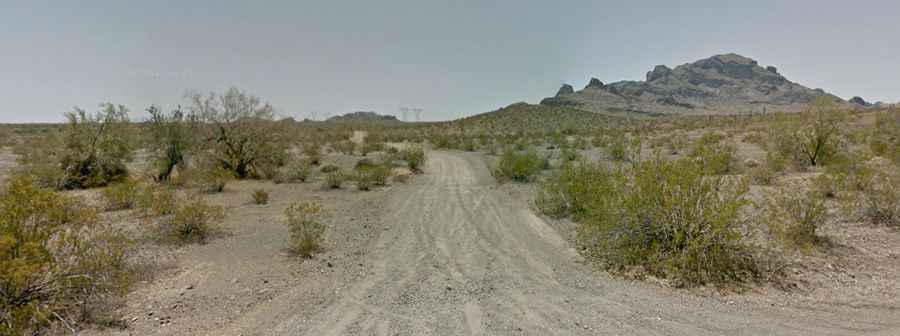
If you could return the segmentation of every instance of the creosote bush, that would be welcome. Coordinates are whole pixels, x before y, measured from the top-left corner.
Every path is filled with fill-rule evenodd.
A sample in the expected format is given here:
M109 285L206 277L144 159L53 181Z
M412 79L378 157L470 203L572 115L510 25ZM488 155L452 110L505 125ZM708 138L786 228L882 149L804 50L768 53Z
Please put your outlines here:
M706 173L715 175L732 173L736 170L735 147L724 143L724 136L718 133L709 132L705 134L695 142L691 149L689 156L698 162L699 166L706 171Z
M132 282L132 273L126 258L131 242L121 233L98 222L96 212L74 199L35 186L29 177L17 176L10 179L0 195L0 335L33 335L52 327L93 321L107 317L117 298L121 297Z
M149 186L142 189L141 193L137 198L137 207L144 216L159 216L170 215L174 213L178 206L178 200L175 193L171 188L164 185L157 185L155 186Z
M205 243L208 237L211 233L216 222L221 221L224 217L224 211L221 207L210 205L201 200L199 201L192 201L176 210L172 216L162 221L161 222L161 232L163 237L167 238L179 243Z
M346 175L342 171L338 170L339 171L335 171L325 174L325 181L323 186L327 189L340 189L343 185L343 184L346 179Z
M258 189L253 191L252 196L253 203L257 205L265 205L269 204L269 194L266 190Z
M518 182L528 182L533 180L542 170L545 165L545 160L538 155L536 151L530 149L521 152L511 149L507 149L501 156L497 166L492 173L498 181L512 180Z
M141 185L136 181L127 179L121 182L114 183L104 188L101 192L106 204L106 209L111 211L120 210L131 209L135 207L143 191Z
M764 219L770 233L785 245L792 248L798 248L802 250L808 250L817 244L821 239L816 233L817 229L825 223L827 214L824 199L821 194L811 191L798 193L792 190L777 189L767 196Z
M276 183L293 183L306 182L312 172L312 168L311 165L305 162L298 161L294 161L280 168L273 181Z
M287 224L290 234L288 245L288 249L292 252L304 258L310 258L321 249L322 242L326 227L318 221L322 210L320 205L313 203L297 203L292 205L285 210L285 214L287 218Z
M557 216L572 215L579 223L578 235L588 254L606 269L618 272L640 272L671 279L681 286L749 280L758 276L757 266L749 248L742 242L738 227L742 223L740 212L745 203L746 183L739 179L705 175L703 169L690 159L667 161L658 158L638 163L632 167L609 171L600 165L568 165L558 174L543 184L538 206L547 213Z
M406 161L409 168L412 172L416 173L420 173L425 162L425 154L423 149L419 146L409 146L400 152L400 156L403 161Z
M188 172L184 177L189 185L196 188L201 192L206 193L216 193L223 192L228 182L234 179L234 175L229 171L219 167L209 167L207 168L195 168Z

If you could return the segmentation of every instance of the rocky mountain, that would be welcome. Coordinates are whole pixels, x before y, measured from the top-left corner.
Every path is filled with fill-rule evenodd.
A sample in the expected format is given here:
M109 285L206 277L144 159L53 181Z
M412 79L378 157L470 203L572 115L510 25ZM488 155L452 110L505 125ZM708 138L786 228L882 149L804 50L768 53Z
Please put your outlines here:
M337 116L332 117L325 120L328 122L361 122L365 123L378 122L399 122L396 116L390 115L381 115L374 112L368 111L359 111Z
M572 107L588 111L618 114L638 114L649 115L672 114L736 114L775 111L794 112L799 111L819 96L829 96L841 102L847 102L820 89L811 89L791 81L782 76L774 66L761 66L755 60L736 54L724 54L671 68L660 64L647 73L645 81L622 81L606 84L593 77L583 90L573 92L572 87L566 83L555 96L542 100L541 105Z

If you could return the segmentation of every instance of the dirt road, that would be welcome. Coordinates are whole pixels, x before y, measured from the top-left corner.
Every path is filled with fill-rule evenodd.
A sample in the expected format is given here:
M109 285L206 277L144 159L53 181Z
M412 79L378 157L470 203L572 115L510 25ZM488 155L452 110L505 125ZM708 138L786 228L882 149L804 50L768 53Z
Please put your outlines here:
M735 303L723 298L704 298L681 291L664 289L638 282L625 281L589 271L588 267L575 262L576 254L558 234L526 208L493 189L489 173L477 156L461 153L429 152L426 174L392 192L382 221L386 231L371 243L371 251L358 261L365 271L350 281L340 274L326 275L282 294L209 335L229 334L292 335L641 335L841 335L855 334L900 335L900 312L889 307L855 308L843 306L792 307L767 304Z

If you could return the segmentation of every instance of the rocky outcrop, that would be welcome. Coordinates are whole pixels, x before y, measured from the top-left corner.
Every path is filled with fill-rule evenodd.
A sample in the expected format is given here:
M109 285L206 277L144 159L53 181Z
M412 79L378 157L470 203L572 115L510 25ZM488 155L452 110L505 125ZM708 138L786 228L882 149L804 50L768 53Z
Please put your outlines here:
M855 96L849 100L849 103L855 105L865 107L869 107L874 105L870 103L865 100L861 97L857 96Z
M663 78L671 74L672 70L664 65L657 65L654 69L648 72L646 76L646 81L651 82L658 79Z
M574 89L571 85L567 84L563 84L556 94L556 98L565 95L572 94L575 92Z
M586 89L592 88L595 89L603 89L604 85L599 79L595 78L591 78L588 84L585 88Z
M802 110L818 96L829 96L839 99L822 90L814 90L792 82L782 76L774 66L761 67L754 59L735 54L723 54L671 68L661 64L646 73L646 81L623 81L605 84L594 78L583 90L556 96L541 102L558 106L575 106L582 109L599 112L620 111L640 111L652 114L697 114L726 114L771 111L796 112Z

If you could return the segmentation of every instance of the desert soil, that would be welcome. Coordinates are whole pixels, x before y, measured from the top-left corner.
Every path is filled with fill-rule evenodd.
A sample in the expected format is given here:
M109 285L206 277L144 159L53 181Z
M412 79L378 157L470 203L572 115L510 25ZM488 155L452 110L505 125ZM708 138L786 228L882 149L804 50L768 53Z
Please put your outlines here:
M232 207L224 228L229 234L203 245L179 249L172 267L130 295L123 312L128 329L95 331L91 334L145 335L655 335L900 335L900 311L897 306L837 304L804 300L784 300L758 295L700 295L694 292L614 277L585 264L560 232L534 213L523 199L509 196L510 190L497 187L479 154L430 151L424 173L404 183L370 192L320 190L310 185L269 185L274 203L265 208L246 204L255 182L240 183L214 201ZM283 252L286 229L280 214L288 204L303 199L321 200L329 211L327 251L314 259L303 262Z

